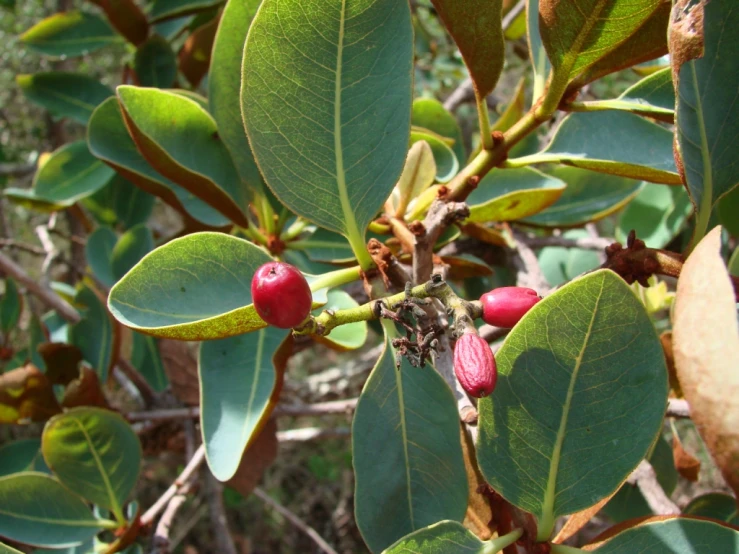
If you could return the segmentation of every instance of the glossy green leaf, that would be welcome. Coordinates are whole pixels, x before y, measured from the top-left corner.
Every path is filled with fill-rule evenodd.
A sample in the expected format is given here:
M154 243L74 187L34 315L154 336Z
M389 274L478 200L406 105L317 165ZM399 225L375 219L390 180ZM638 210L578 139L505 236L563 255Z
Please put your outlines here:
M539 11L539 29L541 38L555 73L554 81L565 82L571 81L633 38L655 13L664 8L662 0L643 0L637 3L626 0L573 0L566 2L559 2L555 0L541 0ZM651 37L654 42L664 42L664 37ZM629 66L628 62L620 67ZM644 61L637 59L633 63Z
M732 191L722 197L719 201L716 209L719 221L726 231L735 237L739 237L739 217L736 216L739 214L739 187L735 187Z
M290 245L290 248L296 248L305 251L310 260L328 262L337 262L346 261L354 259L354 255L351 247L344 236L318 227L309 237L300 240Z
M436 180L441 183L449 182L459 171L459 162L451 147L438 137L433 134L414 130L410 136L410 144L412 145L420 141L425 141L430 147L434 157L437 171L436 176Z
M177 58L168 41L159 35L153 35L137 48L134 58L133 67L140 86L147 87L170 88L173 84L177 76Z
M114 325L103 302L99 299L95 292L85 285L78 290L74 301L86 307L81 312L82 318L80 322L69 326L68 335L69 342L79 348L82 352L85 360L93 367L102 383L106 383L113 366L116 362L117 348Z
M737 510L736 499L729 495L721 493L707 493L694 498L690 502L683 510L683 514L697 516L706 517L729 523L739 527L739 513Z
M173 240L147 255L111 289L108 302L111 313L124 325L154 336L184 340L203 340L229 337L256 330L265 326L251 304L251 278L258 267L272 260L265 251L249 242L226 234L205 232L192 234Z
M111 261L113 250L118 239L117 235L110 227L100 226L93 231L89 236L85 245L85 254L88 264L94 275L101 283L107 287L112 287L118 280L112 268Z
M142 223L130 229L119 238L112 252L111 259L111 268L117 280L124 276L127 272L147 254L154 249L154 240L151 230Z
M48 465L63 484L100 507L111 510L119 522L124 520L123 507L138 480L142 455L141 446L137 436L131 427L119 414L99 408L83 407L69 410L53 418L46 424L42 437L42 453Z
M27 75L16 75L16 81L27 98L58 116L70 118L85 125L94 109L107 98L113 96L113 91L94 78L82 74L61 72L46 72Z
M6 443L0 446L0 477L29 470L33 467L36 457L39 456L40 441L37 437L30 439L21 439Z
M602 57L602 52L597 53L599 59L591 65L573 81L565 94L569 94L589 83L611 73L662 57L667 53L667 30L671 7L670 2L663 2L649 4L645 2L641 10L637 10L632 14L640 18L646 10L651 10L649 17L639 25L638 29L632 31L624 41L614 35L601 37L611 50ZM612 32L614 27L620 27L618 34L625 27L629 26L629 22L623 21L612 21L607 33ZM634 9L630 6L626 6L624 0L613 0L605 3L614 6L617 12L619 2L625 9ZM586 0L580 4L592 4L592 0ZM614 17L612 12L604 18Z
M92 194L109 183L114 175L114 171L92 155L89 150L84 140L66 144L53 152L49 158L37 172L34 179L34 193L43 199L55 204L66 205L71 205L83 198Z
M131 363L142 375L153 389L158 392L164 391L169 384L168 378L164 368L159 349L157 339L134 331L131 358Z
M98 225L109 226L115 226L117 223L117 217L114 206L114 183L119 180L124 180L119 174L114 174L108 184L91 195L81 200L81 205L87 210Z
M681 168L692 200L696 207L696 232L701 238L705 233L718 199L739 185L739 158L735 155L739 148L739 112L736 108L739 91L739 74L733 61L734 55L739 49L739 36L731 30L739 27L739 10L733 0L717 0L709 2L694 3L688 8L674 11L679 20L671 22L670 37L674 78L677 82L678 99L676 107L676 132L678 155L682 158ZM703 48L695 48L695 41L704 35ZM702 34L693 21L701 18Z
M5 289L0 302L0 328L5 336L14 330L20 318L23 305L23 300L16 283L14 279L10 277L5 277L4 282Z
M600 264L598 253L595 251L576 248L552 247L545 247L538 253L538 261L543 274L549 284L555 287L573 279L587 271L597 268ZM589 237L587 231L580 229L573 229L564 232L562 236L567 239L575 239Z
M335 350L344 351L355 350L363 346L366 341L368 334L368 327L366 321L360 321L340 326L335 328L325 337L315 337L315 339ZM336 311L346 309L355 308L359 306L358 302L352 298L349 294L339 289L333 289L328 292L328 301L320 310L316 310L313 314L318 315L321 311L331 309Z
M55 14L42 20L22 34L20 38L23 43L33 50L52 56L74 57L89 53L120 40L119 36L105 20L93 14L74 10Z
M739 554L739 531L732 528L709 521L678 517L652 522L630 528L620 533L595 550L599 554L622 554L626 552L633 554L661 553L680 554L704 554L710 552L730 554Z
M155 196L136 186L118 174L109 184L112 190L111 195L111 202L115 211L116 217L118 222L128 229L146 222L153 212L155 201Z
M496 357L498 365L498 384L492 396L479 400L478 463L484 476L494 489L515 505L535 515L539 521L539 540L546 540L553 530L556 517L585 509L615 491L646 454L662 426L668 388L666 368L661 344L643 305L624 281L607 269L589 274L561 288L537 304L511 332Z
M38 196L32 189L21 189L13 187L3 188L3 195L15 204L31 210L45 213L49 213L57 211L64 210L67 206L62 204L51 202Z
M571 167L558 167L549 173L567 184L566 189L555 203L545 210L526 219L527 222L538 225L554 227L581 225L588 222L600 220L622 208L636 196L644 186L643 182L612 175L603 174Z
M684 227L687 219L692 211L692 205L685 189L681 187L668 187L647 183L626 207L619 217L615 233L616 240L625 243L629 233L632 229L636 231L636 236L644 241L651 248L664 248Z
M119 105L114 97L102 103L93 113L88 126L88 145L91 152L141 189L161 199L180 212L188 214L196 220L207 225L218 227L227 224L228 220L214 208L202 201L193 194L160 174L144 159L127 131Z
M455 521L441 521L407 535L385 550L382 554L492 554L501 551L504 547L513 542L506 538L502 540L498 538L483 542L461 524Z
M167 91L121 85L117 88L118 97L131 133L142 155L155 169L228 217L235 223L248 228L248 221L243 211L247 204L247 190L242 184L228 151L218 136L215 122L203 108L191 99Z
M100 544L96 537L94 537L81 544L61 550L57 549L39 549L34 551L34 554L96 554L95 546ZM130 554L127 550L124 554Z
M202 342L198 362L202 399L201 422L209 467L218 480L226 481L234 475L239 466L243 453L260 428L275 401L273 395L280 379L272 358L288 334L285 330L269 327L255 332L215 341Z
M560 163L609 174L667 184L681 184L680 178L676 171L672 150L672 135L668 130L637 115L621 111L605 111L571 114L564 119L548 146L543 152L512 160L512 164L520 165L528 163Z
M361 0L357 2L324 2L307 4L299 0L264 0L249 32L244 53L242 96L242 111L253 152L267 183L279 199L292 211L330 230L344 234L358 253L365 256L364 231L389 195L402 169L408 144L411 111L413 44L410 11L408 3L391 0Z
M441 376L432 368L413 368L404 358L398 370L395 365L396 351L390 341L398 336L392 322L382 321L385 332L385 348L365 385L356 408L352 429L352 450L356 482L355 503L355 517L362 536L372 552L379 552L411 532L445 519L461 521L466 511L468 490L459 434L459 417L453 395Z
M24 554L20 551L10 547L3 543L0 543L0 554Z
M154 0L150 14L151 20L156 22L180 16L196 13L219 5L225 2L225 0Z
M230 152L243 181L253 186L260 186L261 176L256 166L248 141L241 114L241 103L240 96L242 59L247 32L262 0L229 0L223 12L213 47L208 82L210 110L217 124L219 135Z
M418 98L413 101L411 120L412 125L428 129L437 134L454 140L452 148L457 158L461 163L465 161L466 157L462 133L459 124L454 116L444 108L443 104L434 98Z
M520 168L518 169L494 170L486 175L466 200L470 207L470 215L467 222L513 221L539 213L557 201L565 190L566 184L561 180L530 168Z
M153 32L171 41L190 25L195 17L194 15L188 15L175 18L167 19L159 22L153 25Z
M728 264L728 270L730 274L734 276L739 277L739 247L737 247L731 257Z
M502 71L505 57L505 48L502 24L502 0L468 0L461 2L454 0L431 0L440 18L458 46L471 77L474 87L479 98L484 98L493 91Z
M55 479L47 475L39 473L24 472L0 478L0 536L29 545L63 548L80 544L102 530L103 525L93 515L84 500L66 488Z
M546 79L551 69L551 65L541 37L539 25L539 0L526 0L527 28L527 39L534 77L534 85L533 96L536 101L543 92Z

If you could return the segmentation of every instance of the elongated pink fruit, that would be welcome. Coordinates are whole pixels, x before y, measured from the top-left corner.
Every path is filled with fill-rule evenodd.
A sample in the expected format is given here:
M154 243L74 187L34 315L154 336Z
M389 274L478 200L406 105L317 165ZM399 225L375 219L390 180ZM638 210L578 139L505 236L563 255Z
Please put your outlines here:
M518 287L501 287L484 294L479 298L483 308L482 319L489 325L505 328L513 328L523 316L537 303L541 300L537 292L530 288Z
M495 358L487 342L474 332L468 332L458 339L454 348L454 367L456 376L467 393L476 398L484 397L492 393L495 387L497 379L497 372Z

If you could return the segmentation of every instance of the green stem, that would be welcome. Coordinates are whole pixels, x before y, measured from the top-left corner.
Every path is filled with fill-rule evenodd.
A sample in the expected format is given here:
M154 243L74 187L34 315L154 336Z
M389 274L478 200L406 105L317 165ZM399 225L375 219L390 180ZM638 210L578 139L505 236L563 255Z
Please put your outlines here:
M246 228L238 228L242 233L253 242L266 246L268 243L267 239L258 229L253 226Z
M585 552L584 550L577 548L560 544L551 544L551 554L581 554Z
M493 150L494 145L491 133L491 128L486 98L480 96L476 89L475 91L476 100L481 138L481 142L484 150Z
M533 155L524 156L507 160L502 164L503 167L508 168L520 168L542 163L558 163L563 157L555 154L538 153Z
M122 523L106 519L96 519L96 524L100 527L104 529L111 530L115 530L119 528L127 523L124 517Z
M291 241L299 236L305 229L309 225L308 221L301 218L298 218L292 225L280 235L280 239L285 242Z
M505 535L490 540L486 542L484 548L483 546L482 554L496 554L519 539L523 533L522 529L518 528Z
M362 234L354 233L347 233L346 237L362 270L366 271L373 267L374 263L368 251Z
M381 224L375 221L371 221L368 226L368 231L377 234L390 234L392 229L390 225Z
M333 288L359 280L361 276L361 270L359 266L354 266L356 267L347 268L323 274L315 279L310 285L311 291L315 292L324 288Z

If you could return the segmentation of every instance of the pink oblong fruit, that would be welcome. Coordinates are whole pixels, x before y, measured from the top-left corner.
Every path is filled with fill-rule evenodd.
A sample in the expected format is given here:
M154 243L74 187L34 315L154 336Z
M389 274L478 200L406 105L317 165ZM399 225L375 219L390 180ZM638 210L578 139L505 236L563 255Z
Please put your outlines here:
M521 287L501 287L484 294L479 298L483 308L482 319L489 325L505 328L511 328L537 303L542 299L533 289Z
M252 279L251 288L252 300L257 313L266 323L279 328L287 329L297 327L309 316L312 305L312 295L308 282L300 271L292 265L279 262L268 262L258 268Z
M495 359L491 349L487 342L474 332L468 332L458 339L454 348L454 368L456 376L467 393L476 398L487 396L493 392L497 381L497 371Z

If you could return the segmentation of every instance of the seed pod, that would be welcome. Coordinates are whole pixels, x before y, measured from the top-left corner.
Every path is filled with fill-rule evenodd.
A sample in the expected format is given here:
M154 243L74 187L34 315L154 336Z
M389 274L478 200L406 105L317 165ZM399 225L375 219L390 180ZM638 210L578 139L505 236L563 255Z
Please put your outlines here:
M267 323L276 327L286 329L297 327L309 316L312 305L312 294L309 286L303 274L296 268L289 264L278 262L270 262L261 266L254 275L251 285L252 301L259 316Z
M534 289L519 287L501 287L484 294L480 298L483 309L482 319L489 325L505 328L512 328L541 299Z
M474 332L467 332L457 340L454 349L454 367L456 376L467 393L476 398L484 397L492 393L495 387L497 379L497 372L495 358L487 342Z

